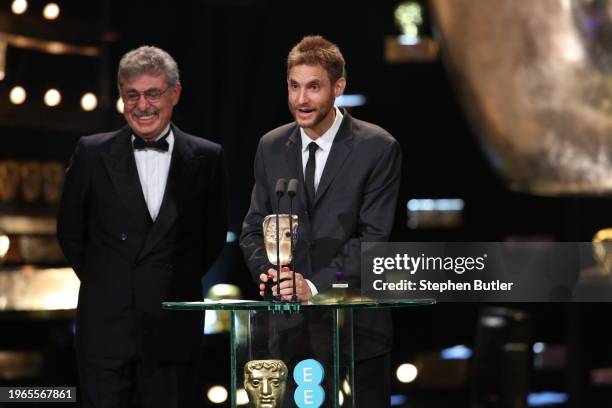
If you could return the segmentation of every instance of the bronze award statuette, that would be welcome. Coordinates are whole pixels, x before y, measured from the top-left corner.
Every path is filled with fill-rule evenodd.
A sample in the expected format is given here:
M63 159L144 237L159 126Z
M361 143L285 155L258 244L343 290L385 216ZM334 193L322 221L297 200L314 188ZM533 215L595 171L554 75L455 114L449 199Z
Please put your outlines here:
M595 258L603 269L603 274L610 276L612 273L612 228L606 228L598 231L592 239L593 249Z
M40 199L42 191L42 183L41 164L36 161L27 161L21 163L20 167L22 199L27 203L34 203Z
M247 393L250 405L249 406L255 408L281 408L283 401L286 385L288 370L284 362L280 360L253 360L246 363L244 367L244 387Z
M297 240L298 216L286 214L272 214L265 217L262 224L263 235L267 257L270 263L279 269L284 266L291 266L293 255L294 245ZM272 296L272 286L277 284L277 281L268 280L264 294L264 300L269 300ZM279 238L277 247L277 231ZM278 232L277 229L277 215L278 217ZM293 236L290 232L293 231Z
M287 266L290 264L292 259L291 244L290 219L288 214L279 214L280 258L281 266ZM262 226L266 251L269 262L274 265L278 265L276 242L276 214L265 216ZM294 239L295 243L298 225L298 215L292 215L292 224Z
M12 160L4 160L0 162L0 202L12 202L16 200L20 184L20 171L19 162Z
M46 162L41 164L42 187L42 191L45 202L49 204L58 204L60 200L62 183L64 175L64 166L58 162Z

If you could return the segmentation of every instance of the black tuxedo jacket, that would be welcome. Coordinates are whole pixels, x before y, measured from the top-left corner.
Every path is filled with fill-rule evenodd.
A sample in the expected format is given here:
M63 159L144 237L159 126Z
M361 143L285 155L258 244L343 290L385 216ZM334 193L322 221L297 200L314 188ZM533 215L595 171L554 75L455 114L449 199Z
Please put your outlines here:
M186 361L193 357L201 345L203 317L202 313L165 311L161 309L161 301L191 301L202 300L201 278L217 256L225 242L226 226L225 173L221 146L185 133L173 125L174 145L165 193L157 219L152 225L139 180L131 142L131 130L127 126L115 132L92 135L80 139L67 171L58 218L58 239L66 257L81 281L76 319L76 346L78 351L94 355L115 358L137 358L162 361Z
M393 221L400 181L401 147L390 134L378 126L352 118L347 112L343 112L344 117L327 159L311 210L307 209L301 150L302 146L299 128L294 122L270 131L261 138L256 155L254 169L255 181L249 210L244 221L240 242L247 263L255 281L259 283L259 275L270 267L266 256L261 227L263 218L277 211L275 188L278 178L296 178L301 182L293 207L299 218L298 239L295 250L295 269L314 284L319 292L329 289L336 279L337 271L353 286L360 286L360 260L361 242L378 242L388 240ZM390 314L373 311L359 311L356 317L356 350L358 358L362 359L382 353L390 348L391 331ZM279 211L286 214L289 210L289 201L286 197L281 200Z

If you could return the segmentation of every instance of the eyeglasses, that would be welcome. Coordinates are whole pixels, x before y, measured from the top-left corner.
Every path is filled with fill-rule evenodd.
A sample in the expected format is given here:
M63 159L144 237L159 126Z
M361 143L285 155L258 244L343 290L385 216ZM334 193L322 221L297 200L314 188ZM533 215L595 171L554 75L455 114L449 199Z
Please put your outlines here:
M154 88L150 89L140 92L135 90L131 90L123 94L124 101L128 104L136 104L140 99L141 95L150 103L158 103L164 93L167 92L170 87L169 85L166 89L162 90Z

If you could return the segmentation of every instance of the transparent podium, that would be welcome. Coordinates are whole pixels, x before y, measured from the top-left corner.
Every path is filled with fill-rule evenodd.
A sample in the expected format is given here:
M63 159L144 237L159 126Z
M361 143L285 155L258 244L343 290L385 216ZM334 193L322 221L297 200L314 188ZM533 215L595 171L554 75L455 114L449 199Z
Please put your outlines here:
M237 389L244 388L250 403L241 406L273 408L304 407L337 407L350 408L355 407L354 358L354 312L358 309L377 309L435 304L434 299L388 300L371 300L355 296L331 296L318 295L311 302L299 304L241 300L190 302L164 302L163 307L170 310L187 311L225 310L230 312L231 320L231 407L237 407Z

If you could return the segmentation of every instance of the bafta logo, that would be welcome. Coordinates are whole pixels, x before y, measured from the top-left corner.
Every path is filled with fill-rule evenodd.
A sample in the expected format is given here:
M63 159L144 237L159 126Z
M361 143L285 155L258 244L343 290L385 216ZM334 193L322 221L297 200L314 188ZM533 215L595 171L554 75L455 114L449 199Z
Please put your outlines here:
M284 362L280 360L253 360L246 363L244 367L244 387L247 393L251 407L256 408L281 408L284 396L288 370Z

